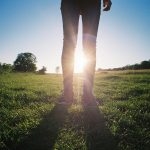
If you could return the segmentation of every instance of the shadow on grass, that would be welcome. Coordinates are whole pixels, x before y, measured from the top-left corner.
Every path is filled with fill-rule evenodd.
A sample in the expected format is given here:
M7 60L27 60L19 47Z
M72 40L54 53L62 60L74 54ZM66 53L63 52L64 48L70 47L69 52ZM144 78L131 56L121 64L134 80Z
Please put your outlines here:
M98 107L84 107L84 124L85 134L86 138L87 150L117 150L117 140L111 133L107 127L105 123L105 120L103 115L100 111Z
M68 122L67 122L69 127L66 131L67 133L70 126L74 128L78 133L82 127L85 136L84 137L86 145L86 149L89 150L117 150L117 142L106 126L105 124L105 120L102 113L100 111L98 107L83 107L84 111L76 115L73 113L74 114L69 114L68 110L68 106L58 105L56 105L52 111L44 117L44 118L38 127L32 130L30 135L25 138L25 140L20 143L15 150L53 150L55 144L57 140L60 129L62 129L65 123L66 117L70 116ZM76 142L72 140L77 140L72 138L70 142L73 144ZM65 140L63 139L62 138L62 145ZM65 150L70 150L69 147ZM74 146L77 148L80 146ZM70 139L67 139L69 140L65 142L68 142Z
M30 135L29 136L25 138L25 140L20 143L15 150L49 150L53 149L53 147L56 141L58 134L60 128L62 127L65 120L65 118L67 114L67 106L56 105L52 111L46 115L38 127L32 130Z

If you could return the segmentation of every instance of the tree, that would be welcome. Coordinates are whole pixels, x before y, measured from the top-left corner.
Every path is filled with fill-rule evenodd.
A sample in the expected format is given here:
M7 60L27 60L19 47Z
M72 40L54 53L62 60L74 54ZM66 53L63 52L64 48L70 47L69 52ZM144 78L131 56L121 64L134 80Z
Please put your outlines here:
M46 70L47 71L46 67L43 66L42 69L41 69L37 72L40 74L45 74Z
M58 65L55 70L57 74L60 72L60 67Z
M15 61L14 62L14 69L15 71L24 72L35 72L36 70L36 63L35 65L36 61L36 56L34 54L30 53L22 53L18 54L18 55Z
M140 64L142 69L150 69L150 61L142 61L141 64Z
M13 66L11 64L1 63L0 64L0 73L9 73L13 70Z

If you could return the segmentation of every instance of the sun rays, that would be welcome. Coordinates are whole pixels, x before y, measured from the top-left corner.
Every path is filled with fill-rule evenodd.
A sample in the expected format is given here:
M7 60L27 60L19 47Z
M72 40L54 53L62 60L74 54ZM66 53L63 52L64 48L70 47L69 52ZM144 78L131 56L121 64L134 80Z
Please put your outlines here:
M82 50L81 49L77 49L75 53L75 57L74 68L74 72L77 73L82 73L85 65L87 61Z

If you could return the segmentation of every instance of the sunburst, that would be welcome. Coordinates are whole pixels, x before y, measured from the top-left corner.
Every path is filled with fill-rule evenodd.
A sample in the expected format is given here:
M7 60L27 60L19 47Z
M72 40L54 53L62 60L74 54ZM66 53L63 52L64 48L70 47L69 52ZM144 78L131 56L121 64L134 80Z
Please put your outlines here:
M86 63L86 59L82 50L78 49L79 50L76 50L75 54L75 58L74 71L76 73L82 73L85 65Z

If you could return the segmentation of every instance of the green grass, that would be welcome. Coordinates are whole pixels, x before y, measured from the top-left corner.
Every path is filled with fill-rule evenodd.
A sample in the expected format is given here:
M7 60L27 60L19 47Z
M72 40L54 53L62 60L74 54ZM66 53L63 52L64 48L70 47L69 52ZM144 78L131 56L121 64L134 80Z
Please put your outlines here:
M71 106L60 106L55 103L60 97L62 89L62 76L53 74L41 75L17 73L0 75L0 149L9 150L51 150L49 149L60 150L105 150L148 150L150 146L150 70L144 70L142 71L131 71L105 72L97 73L95 77L95 86L94 91L96 98L103 104L95 108L86 108L81 105L82 87L82 75L76 75L74 81L74 89L75 97L78 103Z

